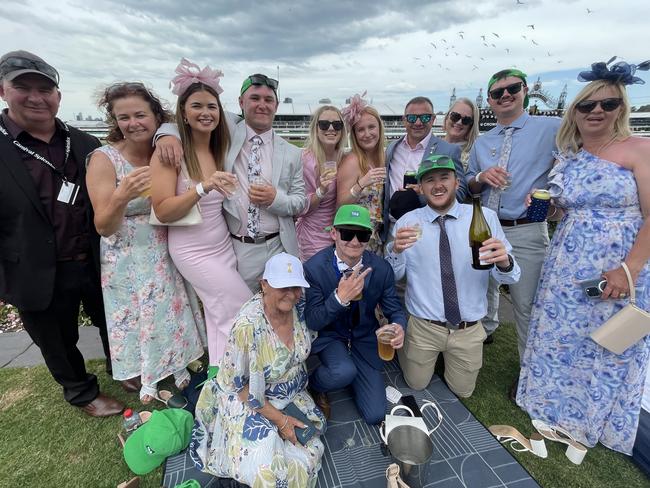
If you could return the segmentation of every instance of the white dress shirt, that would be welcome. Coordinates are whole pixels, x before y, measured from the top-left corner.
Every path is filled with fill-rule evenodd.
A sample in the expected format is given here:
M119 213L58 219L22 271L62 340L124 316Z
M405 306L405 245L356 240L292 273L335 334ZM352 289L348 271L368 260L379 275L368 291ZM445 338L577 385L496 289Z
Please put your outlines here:
M442 292L439 257L439 247L440 225L434 220L440 215L428 206L408 212L396 222L393 237L399 228L418 222L422 228L422 237L411 247L399 254L393 253L393 241L388 246L386 260L392 265L397 281L406 275L406 307L409 313L420 318L441 321L446 321ZM472 217L473 207L469 205L456 203L446 214L453 217L446 220L445 226L451 249L453 267L462 321L479 321L487 314L487 292L490 273L499 283L509 284L518 282L520 275L520 268L514 259L514 267L508 272L501 272L496 265L489 270L476 270L471 267L472 260L471 249L469 245L469 229ZM493 236L503 242L512 258L512 249L500 225L495 212L484 207L483 211Z
M409 147L406 136L397 144L393 153L393 158L390 165L390 175L389 173L390 183L391 195L397 190L403 187L403 178L406 171L417 171L424 155L424 152L432 136L431 131L422 141L416 144L414 148Z

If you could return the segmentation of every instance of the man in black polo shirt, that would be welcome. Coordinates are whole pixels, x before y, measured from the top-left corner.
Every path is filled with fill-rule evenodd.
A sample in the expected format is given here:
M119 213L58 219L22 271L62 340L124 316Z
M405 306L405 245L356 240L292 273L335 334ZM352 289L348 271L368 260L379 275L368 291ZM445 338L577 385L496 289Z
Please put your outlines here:
M119 414L124 408L119 402L100 393L96 377L86 372L84 360L76 345L78 340L78 318L80 302L105 339L106 326L98 270L98 236L93 227L91 208L85 188L85 157L100 144L97 139L67 126L57 118L61 95L58 89L59 76L56 70L37 56L25 51L12 51L0 57L0 95L9 107L0 114L0 298L18 308L24 327L41 351L46 364L55 380L63 387L65 400L92 416L100 417Z

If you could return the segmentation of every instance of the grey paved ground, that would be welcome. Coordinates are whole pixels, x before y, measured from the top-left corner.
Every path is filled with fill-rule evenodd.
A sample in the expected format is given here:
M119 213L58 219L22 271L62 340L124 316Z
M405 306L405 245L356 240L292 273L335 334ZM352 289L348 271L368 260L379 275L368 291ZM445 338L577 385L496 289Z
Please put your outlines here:
M8 332L0 334L0 367L23 367L43 364L43 359L39 349L33 343L28 335L25 331L19 331L17 332ZM80 338L78 344L83 355L86 360L100 358L104 358L103 351L97 328L91 326L79 327ZM507 297L502 297L500 303L499 318L501 322L514 322L512 306Z

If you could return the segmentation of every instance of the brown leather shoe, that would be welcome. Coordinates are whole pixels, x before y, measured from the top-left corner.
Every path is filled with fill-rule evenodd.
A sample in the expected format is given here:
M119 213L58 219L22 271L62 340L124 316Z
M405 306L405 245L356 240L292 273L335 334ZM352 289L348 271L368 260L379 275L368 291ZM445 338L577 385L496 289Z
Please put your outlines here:
M139 392L142 386L141 382L140 377L135 377L130 379L121 381L122 388L127 392L132 393Z
M80 408L88 415L92 417L106 417L120 414L124 409L124 405L123 405L115 399L100 393L92 402Z
M331 412L331 407L326 393L322 392L317 392L313 390L310 390L310 393L312 396L316 405L317 405L324 415L327 420L329 420Z

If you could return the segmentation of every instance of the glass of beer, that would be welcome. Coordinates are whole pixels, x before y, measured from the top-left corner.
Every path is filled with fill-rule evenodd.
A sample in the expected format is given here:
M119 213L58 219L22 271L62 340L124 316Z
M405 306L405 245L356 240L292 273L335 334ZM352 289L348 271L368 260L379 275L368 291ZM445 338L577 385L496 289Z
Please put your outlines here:
M385 361L391 361L394 357L395 351L391 343L392 339L396 337L395 324L388 324L376 330L378 346L378 353L380 358Z
M328 173L332 173L335 174L337 170L337 162L335 161L326 161L322 163L321 173L324 175Z
M416 221L411 221L413 222L408 222L406 223L406 227L407 227L413 231L416 232L416 240L417 240L421 239L422 235L422 227L420 223Z

